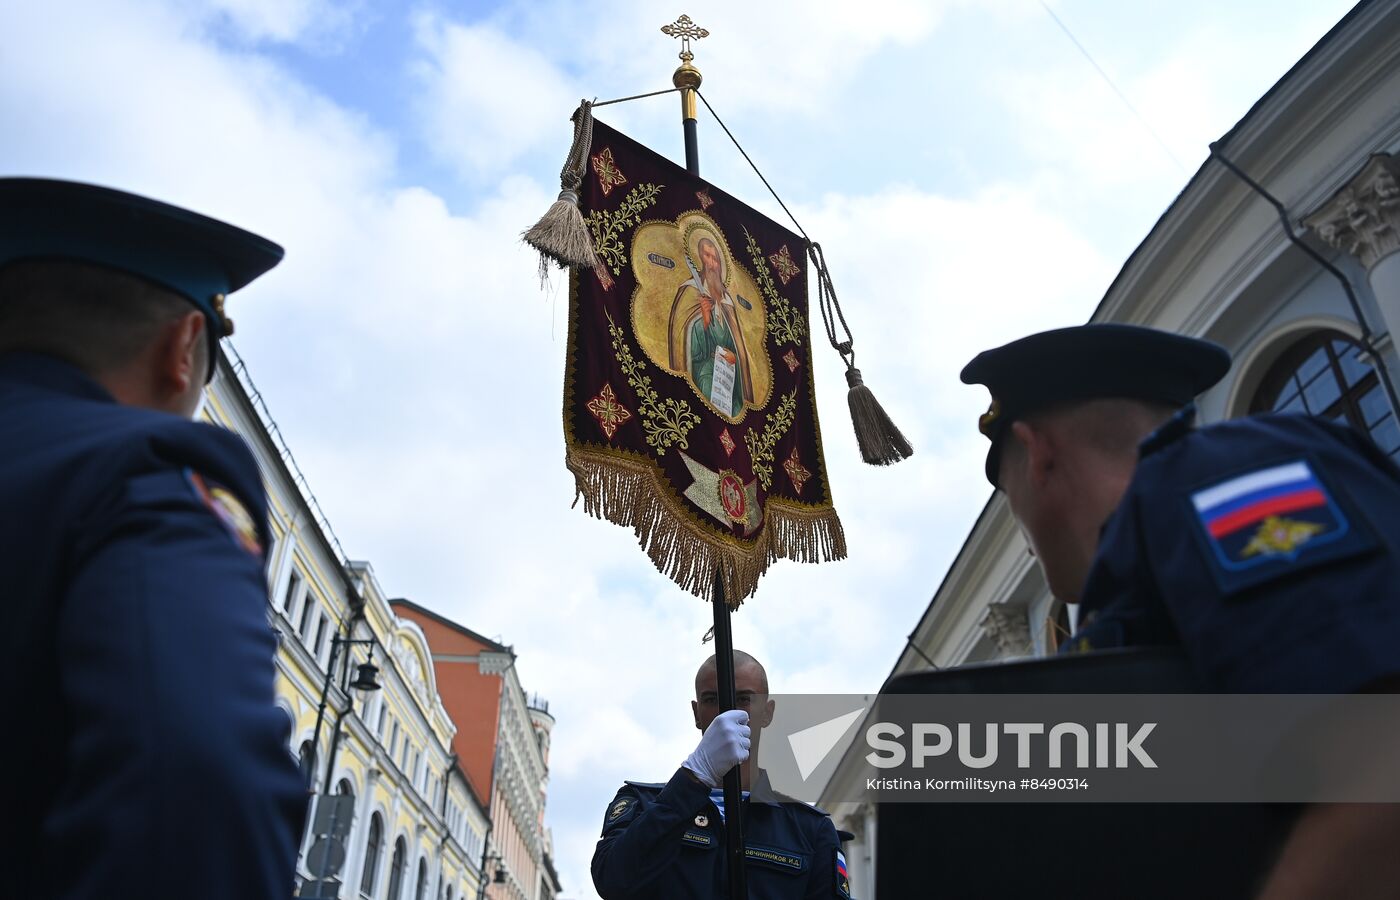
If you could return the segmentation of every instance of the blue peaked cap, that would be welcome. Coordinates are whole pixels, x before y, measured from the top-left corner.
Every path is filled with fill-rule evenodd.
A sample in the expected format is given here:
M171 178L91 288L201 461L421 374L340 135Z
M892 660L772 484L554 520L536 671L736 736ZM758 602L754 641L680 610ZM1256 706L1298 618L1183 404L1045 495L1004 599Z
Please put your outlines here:
M960 373L963 383L987 385L992 397L991 408L979 419L979 430L991 443L985 463L986 476L993 487L999 487L1000 454L1011 424L1018 419L1075 402L1106 398L1134 399L1181 407L1218 382L1232 366L1229 353L1219 344L1148 327L1115 323L1096 323L1038 333L978 354Z
M0 267L22 260L71 260L112 268L157 284L186 298L206 316L210 347L210 376L216 365L218 341L233 332L233 323L224 313L225 298L279 263L285 254L281 246L250 232L169 204L109 188L75 182L34 178L0 178Z

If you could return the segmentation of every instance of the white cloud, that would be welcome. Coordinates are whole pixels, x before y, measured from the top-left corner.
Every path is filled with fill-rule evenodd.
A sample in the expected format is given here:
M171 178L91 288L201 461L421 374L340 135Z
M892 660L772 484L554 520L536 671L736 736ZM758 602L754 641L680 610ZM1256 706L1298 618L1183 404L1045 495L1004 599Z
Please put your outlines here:
M240 36L250 41L268 41L284 43L309 42L316 46L342 39L351 28L363 4L359 2L336 2L332 0L205 0L204 4L211 14L224 17Z
M435 15L421 13L416 22L417 38L426 55L412 68L423 90L416 101L427 144L442 160L471 177L492 174L517 161L520 155L548 137L559 141L561 162L567 149L568 117L580 98L556 67L541 51L514 40L492 25L460 25Z

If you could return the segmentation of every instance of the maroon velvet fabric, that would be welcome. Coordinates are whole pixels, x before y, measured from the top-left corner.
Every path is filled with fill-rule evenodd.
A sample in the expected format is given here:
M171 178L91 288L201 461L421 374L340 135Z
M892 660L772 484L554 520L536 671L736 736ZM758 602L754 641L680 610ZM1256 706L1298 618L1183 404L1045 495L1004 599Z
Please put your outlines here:
M578 460L628 473L655 472L654 489L668 493L668 515L681 517L693 537L739 553L759 546L772 518L786 516L798 524L825 517L840 541L823 458L813 391L811 322L808 318L806 243L801 237L603 123L595 122L580 206L591 227L602 266L573 273L564 414L571 467ZM731 415L726 419L701 380L711 358L706 340L731 351L740 387L729 394ZM845 552L794 553L769 543L775 556L832 558ZM701 295L722 295L705 318ZM603 514L625 525L626 514L609 512L605 501ZM720 478L717 486L709 476L696 477L696 465ZM730 276L722 288L717 272ZM746 402L734 409L734 396Z

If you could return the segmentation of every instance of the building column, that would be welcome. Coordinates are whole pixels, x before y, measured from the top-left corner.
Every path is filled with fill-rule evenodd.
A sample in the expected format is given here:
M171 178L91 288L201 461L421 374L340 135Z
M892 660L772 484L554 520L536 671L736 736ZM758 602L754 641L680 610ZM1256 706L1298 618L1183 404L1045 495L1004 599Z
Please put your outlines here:
M1364 266L1383 321L1374 328L1378 344L1393 343L1400 334L1400 183L1400 157L1390 154L1373 154L1360 172L1319 209L1303 219L1303 224L1314 230L1322 240L1334 248L1356 257Z

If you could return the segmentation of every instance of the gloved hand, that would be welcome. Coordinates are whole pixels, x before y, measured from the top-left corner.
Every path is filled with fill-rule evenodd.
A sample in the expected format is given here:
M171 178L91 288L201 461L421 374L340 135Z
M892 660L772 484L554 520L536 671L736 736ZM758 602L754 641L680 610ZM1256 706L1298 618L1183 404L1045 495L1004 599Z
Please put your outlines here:
M705 731L696 749L682 765L712 789L720 787L724 776L730 769L748 759L750 747L749 713L744 710L730 710L719 714Z

